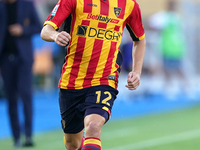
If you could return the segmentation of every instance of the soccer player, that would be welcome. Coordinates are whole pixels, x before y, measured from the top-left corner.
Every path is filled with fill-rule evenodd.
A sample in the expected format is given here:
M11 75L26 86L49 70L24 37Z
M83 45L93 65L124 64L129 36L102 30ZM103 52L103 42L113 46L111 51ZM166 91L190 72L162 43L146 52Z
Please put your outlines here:
M68 150L101 150L101 142L100 138L102 126L108 121L111 114L111 110L118 91L117 90L118 78L122 61L122 57L119 48L121 41L123 30L126 25L134 42L133 51L133 62L132 71L129 73L126 87L130 90L134 90L140 85L140 78L145 50L145 35L139 6L135 0L60 0L54 8L48 17L41 32L42 39L51 42L55 42L61 46L66 46L68 43L67 53L63 67L61 77L59 83L60 92L59 93L59 99L60 111L62 119L62 126L64 133L64 139L65 145ZM64 21L67 25L65 31L58 32L57 30ZM81 148L83 130L85 127L85 140Z

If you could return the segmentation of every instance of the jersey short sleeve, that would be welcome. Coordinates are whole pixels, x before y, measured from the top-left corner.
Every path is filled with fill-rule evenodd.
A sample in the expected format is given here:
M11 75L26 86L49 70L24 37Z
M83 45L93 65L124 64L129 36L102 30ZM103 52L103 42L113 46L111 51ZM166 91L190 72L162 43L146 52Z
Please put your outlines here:
M76 0L59 0L58 2L50 14L47 18L44 24L44 25L48 24L52 26L56 29L58 29L67 17L74 11L75 11L76 4Z
M141 40L145 37L144 28L142 22L141 11L137 2L136 1L133 9L130 15L127 20L126 26L128 31L129 31L131 38L132 36L133 41L137 41Z

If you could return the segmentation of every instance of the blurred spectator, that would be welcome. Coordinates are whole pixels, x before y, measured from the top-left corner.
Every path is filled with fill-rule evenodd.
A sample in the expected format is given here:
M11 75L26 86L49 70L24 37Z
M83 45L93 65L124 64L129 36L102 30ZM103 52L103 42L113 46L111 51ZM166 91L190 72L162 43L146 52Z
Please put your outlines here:
M25 143L22 145L26 147L33 146L32 137L32 113L33 109L32 104L32 75L33 53L31 40L31 36L36 33L39 33L41 29L41 25L33 3L32 1L18 0L4 0L0 2L0 22L1 20L0 29L0 62L1 74L4 82L5 92L6 97L8 102L8 109L10 121L13 137L15 148L20 146L20 137L21 131L19 130L25 128ZM20 127L20 123L18 113L18 95L21 99L23 104L24 119L24 125Z
M3 84L3 80L1 76L0 77L0 101L2 97L3 99L4 95ZM1 71L0 73L1 75Z
M159 32L160 36L160 38L158 38L159 42L159 47L161 55L163 59L163 66L165 78L165 82L167 86L171 88L170 85L172 80L174 76L178 77L175 79L181 79L181 84L185 82L184 80L186 80L184 72L182 66L184 56L186 49L186 42L184 38L183 22L182 22L181 18L177 12L177 2L173 0L166 1L167 3L167 7L166 11L159 12L150 17L149 23L149 27L155 31Z

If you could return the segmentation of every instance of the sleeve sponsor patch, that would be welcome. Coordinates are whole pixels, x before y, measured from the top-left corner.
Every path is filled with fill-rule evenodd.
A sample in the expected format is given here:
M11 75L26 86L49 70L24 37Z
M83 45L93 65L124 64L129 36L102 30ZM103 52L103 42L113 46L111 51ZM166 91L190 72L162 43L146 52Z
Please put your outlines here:
M51 16L55 16L56 13L59 7L59 5L56 5L53 10L51 14Z

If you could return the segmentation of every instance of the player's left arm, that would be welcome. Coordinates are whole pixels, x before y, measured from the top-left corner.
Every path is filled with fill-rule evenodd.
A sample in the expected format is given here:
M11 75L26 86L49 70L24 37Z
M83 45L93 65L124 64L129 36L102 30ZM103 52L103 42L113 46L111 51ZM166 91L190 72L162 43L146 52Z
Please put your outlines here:
M144 37L143 39L139 41L135 41L133 46L132 53L133 60L132 65L132 70L128 75L127 83L126 87L130 90L134 90L137 89L137 88L140 84L140 78L142 70L143 63L145 52L146 41Z
M142 70L143 63L144 59L145 51L146 44L144 26L143 28L141 13L139 6L137 2L136 1L133 9L128 19L127 20L127 24L126 26L134 42L132 52L132 56L133 60L132 65L132 70L129 74L128 76L127 83L126 87L130 90L136 90L140 83L140 78Z

